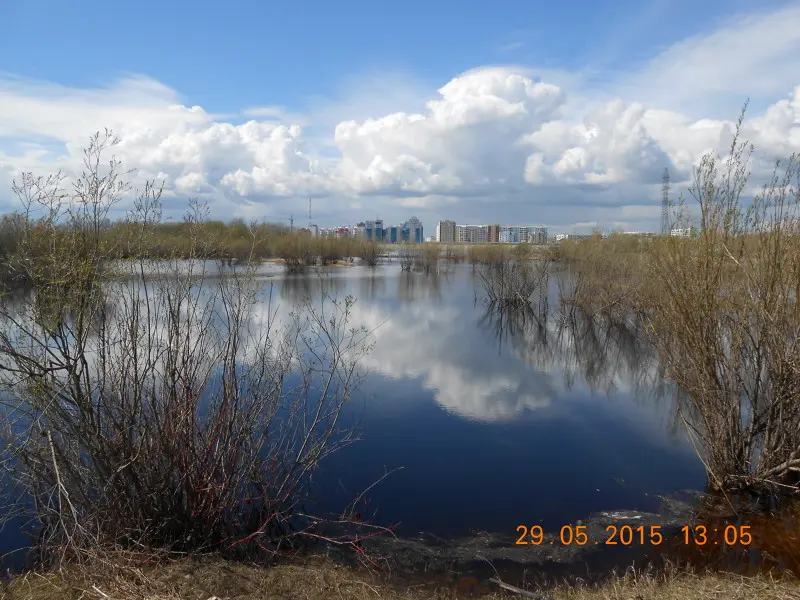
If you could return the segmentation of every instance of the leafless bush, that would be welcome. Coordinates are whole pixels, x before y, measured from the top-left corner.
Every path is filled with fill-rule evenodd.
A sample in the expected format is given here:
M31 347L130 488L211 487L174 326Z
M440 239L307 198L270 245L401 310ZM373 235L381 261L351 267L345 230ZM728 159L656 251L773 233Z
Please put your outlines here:
M563 314L567 315L574 310L579 309L593 318L622 323L634 321L643 316L643 311L649 307L651 295L658 293L654 282L647 275L650 244L632 237L613 234L607 240L598 236L588 240L563 242L558 249L557 260L566 267L559 278L560 302Z
M527 245L518 247L511 251L506 250L501 259L484 262L479 266L478 275L489 302L500 307L531 306L536 293L538 309L546 311L547 307L551 264L549 260L532 258Z
M506 259L510 251L508 246L500 244L467 244L467 258L475 269L479 264L483 264L502 261Z
M402 246L399 251L399 255L401 266L401 271L411 271L414 265L417 261L417 255L420 251L415 247L407 244Z
M316 257L313 251L310 237L296 235L292 236L285 236L277 243L276 254L284 263L287 273L297 273L304 270L308 266L312 265L316 263Z
M457 263L464 261L465 256L463 250L452 245L446 245L444 248L444 259L450 262Z
M368 266L375 266L377 265L381 255L381 247L376 242L368 240L359 240L357 248L357 256Z
M146 250L153 227L160 219L160 190L148 184L138 197L129 221L131 259L121 264L110 260L118 254L98 232L110 211L128 191L118 162L101 158L115 144L111 134L95 136L85 154L85 171L67 194L60 176L42 179L26 174L15 189L25 206L19 260L34 291L15 302L0 302L0 391L3 446L0 476L13 478L21 504L6 506L2 513L11 517L25 508L39 528L38 548L44 561L74 560L108 545L184 550L213 549L234 552L271 552L308 530L308 520L298 522L298 511L306 496L309 476L324 458L355 439L355 431L339 431L339 412L361 380L357 364L368 349L367 331L348 327L354 299L306 302L284 318L270 297L260 300L263 289L252 262L221 277L208 277L204 249L201 206L195 205L184 220L191 240L189 260L148 260Z
M712 486L719 489L769 486L796 491L800 485L800 310L800 234L798 209L800 172L796 155L783 166L777 164L773 175L748 206L743 196L749 181L748 164L753 148L740 140L738 127L727 159L706 155L696 170L691 191L699 206L701 225L698 239L665 238L653 247L651 279L660 283L651 315L651 329L670 376L689 397L682 416L692 436L699 442ZM679 216L685 207L682 203L676 208Z
M440 249L439 244L427 243L420 249L416 250L414 259L416 268L428 275L437 271L440 257Z

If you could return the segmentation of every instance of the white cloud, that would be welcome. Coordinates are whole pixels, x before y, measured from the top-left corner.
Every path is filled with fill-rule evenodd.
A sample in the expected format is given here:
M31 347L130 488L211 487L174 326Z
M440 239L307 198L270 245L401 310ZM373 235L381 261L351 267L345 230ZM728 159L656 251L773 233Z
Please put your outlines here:
M534 148L534 152L528 159L526 167L526 179L532 183L539 183L548 177L552 180L575 183L608 184L627 182L653 183L661 174L665 166L670 166L670 158L652 137L643 123L646 108L637 104L627 104L619 100L609 102L589 113L581 124L570 127L566 123L554 122L526 137L525 141Z
M244 122L186 105L177 91L144 76L128 77L105 87L83 89L17 78L0 78L0 207L8 206L8 175L23 169L76 169L88 135L106 126L114 129L123 140L117 151L128 167L137 168L136 178L165 176L169 195L177 201L191 194L208 198L217 216L265 216L286 219L314 196L316 210L333 223L359 220L361 209L390 219L412 208L432 227L435 218L541 222L565 228L571 223L620 219L627 212L631 228L654 227L658 220L657 190L663 168L669 166L676 184L682 185L704 151L724 151L730 140L738 105L747 93L757 98L742 131L766 157L784 156L800 147L800 38L800 8L793 6L772 12L734 18L715 31L674 44L637 71L612 79L612 87L598 90L578 74L516 66L477 68L457 76L434 91L408 75L373 77L327 106L319 100L305 115L274 105L243 108ZM645 206L652 197L653 209L624 209Z
M696 117L700 117L703 111L718 109L722 105L725 112L736 111L746 96L771 101L798 84L797 76L800 51L800 6L795 3L770 12L756 12L732 17L716 30L682 40L658 55L639 71L624 77L617 92L633 100L641 101L649 105L686 111Z

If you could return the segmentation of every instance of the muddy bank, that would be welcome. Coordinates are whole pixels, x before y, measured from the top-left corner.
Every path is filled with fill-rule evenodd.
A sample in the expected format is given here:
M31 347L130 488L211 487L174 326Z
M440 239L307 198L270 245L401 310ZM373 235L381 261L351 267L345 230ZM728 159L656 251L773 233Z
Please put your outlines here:
M623 571L628 567L644 568L649 564L654 546L648 539L642 544L637 533L632 544L608 544L607 540L619 542L619 529L626 524L634 529L642 526L649 536L651 526L658 526L665 543L680 533L681 527L688 523L701 495L695 492L685 492L672 496L663 496L657 513L624 510L600 512L570 525L573 535L580 531L586 535L585 543L569 542L570 531L545 531L539 544L516 544L520 534L514 531L498 533L484 532L468 537L445 539L424 532L412 538L381 536L364 540L362 547L368 555L381 557L393 576L404 581L449 582L466 578L484 581L499 574L503 580L518 585L535 583L539 584L566 579L598 580L614 570ZM353 562L352 554L346 555L331 547L327 555L338 561ZM616 527L616 538L610 538Z

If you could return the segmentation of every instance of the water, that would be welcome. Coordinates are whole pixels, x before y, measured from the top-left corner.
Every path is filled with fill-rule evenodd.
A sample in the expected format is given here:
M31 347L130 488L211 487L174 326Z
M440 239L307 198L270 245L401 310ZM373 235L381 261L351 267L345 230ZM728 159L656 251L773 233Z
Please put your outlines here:
M383 525L397 524L400 536L425 531L445 538L485 531L513 534L517 526L538 524L551 531L601 510L656 510L659 495L686 489L701 489L705 481L704 469L680 429L674 426L674 407L663 387L655 359L637 337L596 327L560 330L552 317L545 325L488 314L472 266L459 264L438 275L403 273L397 263L375 267L329 268L323 272L284 277L270 264L264 273L264 298L270 285L284 316L292 304L304 297L318 298L323 290L341 298L348 294L357 297L352 324L372 329L375 347L363 364L369 371L368 378L346 408L342 423L360 425L363 439L329 458L315 479L319 511L335 513L387 472L397 469L368 491L365 516ZM0 532L0 554L21 544L18 532Z
M368 493L376 521L397 524L400 535L424 531L447 537L482 531L513 533L518 524L537 524L556 530L595 511L623 509L655 510L659 503L657 495L704 486L704 469L680 430L673 426L674 409L668 397L657 394L661 386L655 361L644 359L642 347L625 348L625 340L615 343L596 330L580 336L558 331L551 321L546 345L533 322L517 326L516 332L498 331L497 319L487 315L471 265L456 266L445 275L427 277L388 265L372 270L357 268L336 270L321 281L307 277L284 281L280 297L290 299L326 288L356 296L355 322L375 329L376 346L366 362L371 374L345 415L363 424L363 439L330 458L320 478L326 507L335 511L389 470L400 468Z

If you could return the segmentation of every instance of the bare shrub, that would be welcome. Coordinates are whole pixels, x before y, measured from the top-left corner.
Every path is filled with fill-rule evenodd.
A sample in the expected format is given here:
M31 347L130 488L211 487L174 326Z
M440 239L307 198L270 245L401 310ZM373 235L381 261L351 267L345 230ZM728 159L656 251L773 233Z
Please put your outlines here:
M415 267L427 275L429 275L437 271L440 257L440 248L439 244L429 243L422 246L422 248L415 250L414 263Z
M346 241L322 237L324 238L316 238L316 251L319 257L320 264L324 266L343 260L346 249Z
M691 435L700 443L712 488L766 487L800 488L800 306L800 233L798 207L800 196L800 169L795 155L783 165L777 164L771 178L748 204L743 196L749 182L748 164L753 148L738 137L744 111L727 159L707 154L695 171L691 194L699 205L701 227L698 239L670 237L659 241L652 254L652 276L662 283L652 319L652 331L670 375L688 397L681 415ZM676 208L679 216L686 209L682 203Z
M444 254L443 258L448 261L454 263L459 263L463 261L465 257L463 250L452 245L446 245L444 248Z
M548 300L547 294L550 280L551 260L532 258L530 249L524 244L511 250L504 250L502 259L487 261L479 266L478 275L489 302L502 308L516 306L531 306L534 294L537 294L537 306L546 313Z
M295 235L281 237L276 246L276 254L284 263L287 273L296 273L302 271L306 267L315 264L316 259L311 246L311 238L305 236Z
M358 257L368 266L372 267L378 264L382 252L380 247L376 242L369 240L362 240L364 239L358 241L357 247L356 249Z
M507 246L499 244L467 244L467 258L474 268L480 264L503 261L507 256L509 250Z
M654 283L647 277L648 253L649 243L630 236L612 234L607 240L597 236L586 240L563 242L555 255L565 267L559 282L560 302L564 314L568 315L575 309L579 309L593 318L599 317L620 323L638 319L642 311L649 305L651 296L657 292L653 287Z
M149 260L154 225L160 221L160 190L149 184L139 196L127 225L127 262L113 261L118 253L99 232L111 209L129 192L118 163L100 158L116 143L110 134L94 136L86 153L84 171L68 194L61 179L25 175L15 189L24 204L21 251L16 260L32 283L33 292L16 301L0 301L0 392L3 446L0 474L16 483L14 501L1 512L8 518L26 512L39 530L38 551L44 564L77 559L108 546L133 548L152 547L186 551L211 549L251 555L286 547L308 530L308 520L297 517L308 491L309 476L324 458L355 439L355 431L339 431L339 412L361 380L357 364L368 349L367 331L348 326L354 300L305 302L283 318L270 293L262 301L263 284L256 277L254 261L221 277L209 277L202 206L194 204L184 222L188 243L180 254L189 260Z
M401 266L401 271L411 271L411 270L417 261L417 257L418 251L416 247L410 245L404 244L399 251L399 255Z

